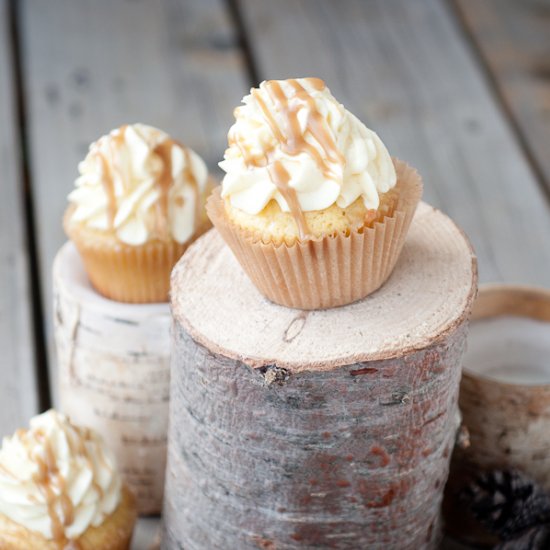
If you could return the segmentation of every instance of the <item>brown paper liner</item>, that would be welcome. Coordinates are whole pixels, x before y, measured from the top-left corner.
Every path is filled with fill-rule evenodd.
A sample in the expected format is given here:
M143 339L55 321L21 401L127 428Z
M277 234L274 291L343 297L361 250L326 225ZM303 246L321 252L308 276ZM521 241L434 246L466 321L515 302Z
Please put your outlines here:
M422 181L417 171L398 159L394 159L397 176L396 189L398 196L393 214L370 227L361 227L345 233L287 243L264 242L259 234L244 229L231 222L226 214L220 188L214 190L207 202L207 213L214 225L231 249L244 270L261 293L270 300L283 306L308 310L329 308L349 304L365 297L379 288L389 277L398 259L417 205L422 195Z
M129 245L120 241L115 236L99 236L94 232L89 232L78 226L72 226L68 222L69 210L65 217L65 228L68 235L75 244L82 258L88 276L95 289L104 296L115 301L130 303L148 303L167 302L169 298L170 275L172 269L189 245L210 227L210 223L204 223L186 243L181 244L173 240L167 241L153 240L138 246Z

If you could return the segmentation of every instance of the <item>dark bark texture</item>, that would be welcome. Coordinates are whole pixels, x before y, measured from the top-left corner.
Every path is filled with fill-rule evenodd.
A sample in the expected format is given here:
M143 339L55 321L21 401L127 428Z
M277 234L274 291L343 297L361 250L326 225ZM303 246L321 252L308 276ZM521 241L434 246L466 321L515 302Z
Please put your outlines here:
M163 550L265 549L276 550L303 548L413 550L436 547L440 537L440 506L458 421L457 403L461 360L465 344L466 322L429 347L395 359L358 363L325 371L308 370L294 374L271 364L259 369L212 353L192 340L178 324L174 325L168 465L164 507Z

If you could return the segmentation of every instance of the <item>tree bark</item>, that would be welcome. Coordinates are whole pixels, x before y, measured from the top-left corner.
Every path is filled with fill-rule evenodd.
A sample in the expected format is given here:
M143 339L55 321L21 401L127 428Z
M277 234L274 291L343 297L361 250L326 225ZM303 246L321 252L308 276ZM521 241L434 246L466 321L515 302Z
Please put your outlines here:
M458 421L458 393L461 358L464 350L468 316L476 289L475 259L464 235L442 214L423 205L414 223L402 257L387 285L367 299L346 307L305 313L276 306L263 298L251 285L216 233L210 232L191 247L172 274L173 325L170 429L162 548L194 550L225 548L251 549L340 548L344 549L435 548L440 538L440 506ZM390 306L400 293L402 308ZM424 308L414 306L418 296ZM444 271L445 277L429 277Z
M169 391L170 312L168 304L125 304L112 301L97 294L88 281L78 254L72 244L68 243L59 251L54 266L55 333L59 371L60 409L75 422L97 430L114 452L123 476L138 499L138 509L141 514L152 514L161 512L165 470Z

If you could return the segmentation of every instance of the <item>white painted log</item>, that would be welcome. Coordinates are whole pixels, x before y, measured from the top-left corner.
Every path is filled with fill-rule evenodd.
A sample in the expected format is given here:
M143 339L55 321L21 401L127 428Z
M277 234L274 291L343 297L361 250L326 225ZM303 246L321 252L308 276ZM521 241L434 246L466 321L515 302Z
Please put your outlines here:
M380 290L359 302L340 308L305 312L277 306L259 295L214 229L196 242L178 263L172 275L173 346L169 443L162 548L166 550L262 549L327 548L412 549L435 548L440 538L440 505L456 431L460 362L464 350L467 320L476 289L476 261L468 241L450 219L423 203L415 216L404 250L390 279Z
M116 454L121 471L138 499L140 514L157 514L161 510L165 467L169 393L170 315L168 304L123 304L106 299L97 293L90 284L77 251L71 243L67 243L60 250L54 262L54 318L59 374L60 408L76 422L99 431Z
M550 491L550 318L550 290L540 288L508 285L488 285L482 288L474 308L470 348L465 357L463 378L461 384L460 406L463 414L463 422L470 434L470 446L456 453L455 462L471 471L492 468L519 468Z
M464 507L460 494L466 485L483 471L494 469L519 469L550 491L550 322L550 289L516 285L488 284L481 287L473 309L471 328L464 363L459 402L465 431L468 435L468 446L457 446L453 454L445 502L445 517L449 533L463 543L478 547L494 546L498 541L492 534L484 530L479 523Z

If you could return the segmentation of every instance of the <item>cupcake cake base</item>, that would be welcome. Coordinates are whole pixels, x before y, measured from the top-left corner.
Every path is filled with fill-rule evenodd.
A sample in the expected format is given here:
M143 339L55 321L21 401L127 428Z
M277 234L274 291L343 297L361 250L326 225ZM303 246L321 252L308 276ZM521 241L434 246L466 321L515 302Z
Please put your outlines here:
M171 320L168 303L146 304L128 304L112 301L102 296L93 288L86 275L80 256L72 243L67 243L60 250L54 262L54 318L58 365L60 410L78 424L92 428L99 432L114 452L123 477L136 496L139 514L156 514L161 512L165 469L169 395L170 327Z
M172 273L173 341L172 345L171 412L162 548L206 549L223 547L244 549L307 548L436 548L440 537L440 506L458 423L458 388L469 313L476 290L476 261L467 239L447 216L421 203L394 272L383 287L362 301L338 308L305 312L280 307L265 299L251 283L219 235L213 230L192 245Z

